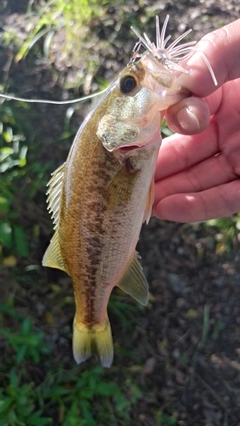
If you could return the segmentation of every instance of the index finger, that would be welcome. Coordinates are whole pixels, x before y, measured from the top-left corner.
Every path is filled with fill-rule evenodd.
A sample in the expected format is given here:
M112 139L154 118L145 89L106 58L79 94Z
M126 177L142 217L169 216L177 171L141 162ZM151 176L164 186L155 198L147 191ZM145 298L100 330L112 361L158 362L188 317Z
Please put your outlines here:
M178 80L180 84L192 92L195 96L204 97L208 96L216 90L223 84L229 80L233 80L240 77L240 19L239 19L223 27L204 36L197 44L191 57L187 59L185 59L181 65L189 72L187 73L183 73ZM215 86L207 66L199 52L202 52L207 58L210 63L216 77L219 86Z
M219 152L216 130L215 126L211 123L205 131L199 134L186 136L178 134L175 134L169 137L163 139L162 145L159 153L155 175L155 181L157 181L180 172L206 159L215 155Z

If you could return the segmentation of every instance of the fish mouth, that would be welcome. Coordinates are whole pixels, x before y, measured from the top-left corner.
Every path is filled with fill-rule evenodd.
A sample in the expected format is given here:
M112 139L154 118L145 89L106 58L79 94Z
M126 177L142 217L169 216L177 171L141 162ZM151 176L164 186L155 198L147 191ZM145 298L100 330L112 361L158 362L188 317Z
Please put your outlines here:
M145 145L140 145L142 146L136 145L127 145L129 146L124 146L117 149L116 151L118 151L122 153L127 153L135 150L140 149L145 147Z

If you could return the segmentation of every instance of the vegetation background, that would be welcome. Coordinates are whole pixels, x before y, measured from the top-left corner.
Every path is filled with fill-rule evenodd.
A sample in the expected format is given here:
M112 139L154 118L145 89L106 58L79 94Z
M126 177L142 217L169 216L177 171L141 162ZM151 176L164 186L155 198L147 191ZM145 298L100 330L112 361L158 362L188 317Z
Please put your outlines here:
M240 216L188 225L152 220L148 227L144 226L138 248L142 256L142 261L150 286L150 302L146 308L141 307L128 297L117 291L113 292L109 308L114 340L115 356L113 367L105 371L92 359L78 367L73 360L71 347L74 304L71 280L60 271L43 269L40 261L52 235L52 224L46 209L46 185L51 173L65 160L75 133L92 104L64 106L32 104L3 100L0 105L0 311L0 350L1 354L0 377L0 426L58 426L141 426L189 426L240 426L240 264L239 260ZM0 7L0 88L2 92L30 98L57 99L72 99L104 88L127 63L136 40L130 29L131 24L154 39L155 15L159 14L161 22L170 13L169 33L175 38L191 26L194 30L191 39L198 39L206 33L238 18L240 10L239 0L168 0L91 1L81 0L2 0ZM164 135L170 131L163 128Z

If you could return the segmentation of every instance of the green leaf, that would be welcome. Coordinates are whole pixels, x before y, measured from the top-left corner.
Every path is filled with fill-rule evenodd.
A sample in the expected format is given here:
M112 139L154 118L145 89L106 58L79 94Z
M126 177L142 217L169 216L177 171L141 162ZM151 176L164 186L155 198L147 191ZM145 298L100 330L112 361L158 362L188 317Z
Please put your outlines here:
M22 257L27 257L29 253L28 244L27 240L26 233L21 225L14 225L13 229L14 239L15 244L18 255Z
M95 393L98 393L99 395L110 396L117 393L119 389L118 386L113 383L105 382L100 382L96 387Z
M2 162L8 158L8 157L14 153L13 149L9 147L3 147L5 148L1 148L0 153L0 161Z
M9 209L9 202L6 197L0 196L0 214L2 215L6 215L8 213Z
M17 388L19 383L19 379L14 369L12 369L9 374L10 382L10 384L14 387L12 388Z
M81 400L80 403L80 407L82 411L84 419L86 420L86 424L89 426L97 426L97 424L94 419L91 413L91 406L89 402L85 400Z
M12 248L12 242L13 244L12 235L12 230L11 226L9 222L2 222L4 223L0 223L0 242L4 247L8 248Z
M25 345L23 345L19 347L17 353L17 358L16 360L17 364L20 364L23 360L25 357L27 350L27 346Z
M12 142L13 136L13 129L11 127L7 127L6 131L4 133L3 131L3 136L6 142L8 143Z
M72 390L70 389L64 388L63 386L57 385L56 386L52 386L50 390L48 391L47 396L49 398L57 399L57 397L65 395L72 394Z
M26 164L26 156L28 148L28 147L24 145L24 146L21 147L19 155L19 167L24 167Z
M53 419L44 417L39 417L41 413L39 410L32 415L27 418L28 425L31 426L44 426L49 424L53 421L51 420Z
M9 411L9 407L10 407L13 401L13 399L9 397L5 397L4 394L2 397L1 395L0 408L0 414L5 413L3 412L7 412Z

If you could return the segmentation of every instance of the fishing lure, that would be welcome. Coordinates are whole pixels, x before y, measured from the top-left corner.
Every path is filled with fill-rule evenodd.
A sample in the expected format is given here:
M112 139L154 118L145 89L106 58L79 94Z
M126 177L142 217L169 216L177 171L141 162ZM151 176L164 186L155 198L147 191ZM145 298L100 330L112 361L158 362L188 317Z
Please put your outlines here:
M184 73L188 73L183 67L179 65L184 59L187 59L192 52L197 51L194 48L197 42L195 41L191 41L183 44L179 44L186 36L192 32L192 28L186 31L167 47L167 44L171 38L171 35L165 38L167 26L169 19L169 15L167 15L163 24L162 30L160 32L160 25L159 18L160 17L156 16L156 44L152 43L146 33L143 34L143 38L138 31L133 27L131 27L132 31L136 34L139 40L134 49L133 56L134 59L139 56L138 52L141 45L157 59L165 68L169 70L178 71ZM207 66L213 81L217 87L217 81L213 70L206 56L202 51L198 51Z

